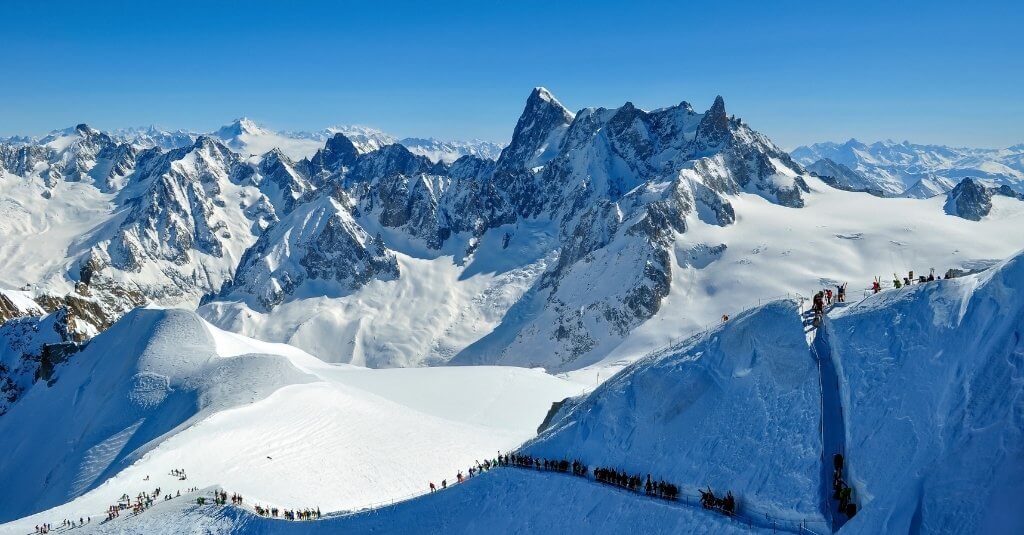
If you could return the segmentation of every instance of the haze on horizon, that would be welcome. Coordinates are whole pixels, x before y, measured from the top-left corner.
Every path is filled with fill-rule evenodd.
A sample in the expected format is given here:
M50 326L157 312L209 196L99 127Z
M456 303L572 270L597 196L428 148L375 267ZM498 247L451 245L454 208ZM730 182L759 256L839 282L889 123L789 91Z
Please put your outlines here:
M155 124L168 128L210 131L243 115L277 130L315 130L337 124L366 124L398 136L507 141L527 95L534 86L546 86L568 107L617 106L628 101L648 110L687 101L703 112L720 93L729 110L786 148L826 140L894 140L962 146L1003 147L1024 141L1019 125L1024 121L1024 35L1017 27L1024 16L1020 3L1001 1L969 6L947 1L843 5L791 2L781 6L750 2L701 3L639 2L626 7L607 2L571 3L518 2L514 4L449 2L428 7L410 1L383 6L358 3L315 2L293 8L262 1L203 5L201 10L137 2L17 4L5 6L5 27L0 42L7 54L6 80L0 84L0 136L35 135L82 122L104 129Z

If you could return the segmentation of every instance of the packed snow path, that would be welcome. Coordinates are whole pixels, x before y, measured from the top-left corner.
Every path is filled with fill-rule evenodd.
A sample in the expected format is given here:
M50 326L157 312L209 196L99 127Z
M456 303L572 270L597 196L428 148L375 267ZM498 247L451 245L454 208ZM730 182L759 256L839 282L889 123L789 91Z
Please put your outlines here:
M682 492L675 498L669 498L655 494L647 494L641 491L595 479L592 473L576 474L566 470L511 464L498 464L491 467L489 471L498 468L518 468L524 472L543 472L571 476L634 498L643 497L675 508L693 510L713 515L717 518L727 519L743 528L766 530L798 534L824 535L830 532L820 519L788 519L776 518L763 514L740 510L732 515L726 515L716 510L703 507L699 494ZM456 488L463 483L485 475L481 473L471 478L467 477L461 482L454 482L445 487L440 487L435 491L426 491L401 499L353 511L326 514L321 517L321 521L336 521L340 519L368 515L374 515L405 503ZM269 520L288 520L283 517L273 517L258 514L254 506L234 504L232 506ZM297 522L307 522L316 520L289 520ZM817 529L811 528L815 523L822 526Z
M817 363L821 388L821 429L823 449L822 456L821 478L823 505L831 522L833 532L842 527L848 517L838 510L838 502L832 499L832 491L833 465L831 460L833 455L841 454L846 458L845 438L846 434L845 425L839 390L839 379L833 358L828 336L827 322L814 330L815 335L811 348L811 353Z

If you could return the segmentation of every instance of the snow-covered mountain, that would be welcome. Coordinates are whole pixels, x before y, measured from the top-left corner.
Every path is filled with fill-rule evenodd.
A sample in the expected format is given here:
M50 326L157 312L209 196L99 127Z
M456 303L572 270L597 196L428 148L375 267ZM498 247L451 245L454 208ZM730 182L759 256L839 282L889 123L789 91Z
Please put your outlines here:
M888 290L833 307L819 328L807 331L795 300L781 300L758 307L637 361L589 393L560 402L540 434L516 451L543 458L581 462L589 468L585 477L538 468L499 467L440 491L369 511L326 516L317 522L293 523L259 517L243 507L195 506L195 496L210 496L206 490L94 528L98 533L195 531L279 533L408 531L468 533L495 532L575 532L584 527L603 532L706 533L758 532L769 533L1018 533L1024 525L1016 500L1024 489L1024 423L1020 403L1024 390L1018 374L1024 319L1024 252L978 274ZM633 492L595 481L593 469L609 467L641 478L641 490ZM735 495L737 515L732 518L700 507L698 490ZM834 454L843 454L841 478L858 510L852 517L836 510ZM678 485L680 498L672 502L645 495L642 485L649 473L652 481ZM247 500L277 505L260 484L238 482ZM50 517L77 516L96 491L50 513ZM47 517L41 514L1 528L11 532ZM276 487L289 487L302 473L275 482Z
M110 136L119 142L133 145L139 148L160 148L166 150L182 148L193 144L200 134L183 130L166 130L152 125L147 127L133 127L117 129L109 132Z
M799 147L791 152L793 159L806 166L827 165L817 163L825 159L847 167L872 187L887 194L924 198L947 192L964 178L971 177L982 180L991 185L1007 185L1019 192L1024 192L1024 144L1000 149L969 148L914 144L907 142L881 141L869 144L852 139L844 143L826 142Z
M51 189L58 181L91 183L104 192L119 189L124 177L133 170L138 150L134 146L118 142L113 138L84 124L72 128L52 133L34 143L10 144L0 144L0 167L4 172L28 178L36 178Z
M75 307L79 338L92 336L137 305L201 306L200 313L218 326L263 339L294 344L328 361L384 367L436 364L512 364L566 371L636 358L657 345L764 297L806 291L826 281L859 280L916 267L971 267L1023 247L1012 232L1024 213L1017 199L998 195L978 222L950 217L940 200L880 199L806 173L785 152L727 111L721 97L703 114L684 103L648 112L631 105L570 112L546 89L532 92L508 144L496 161L469 155L437 162L397 142L367 151L368 136L358 141L336 131L309 158L293 158L277 147L257 156L242 156L227 145L259 138L266 130L244 120L176 149L136 149L85 126L51 136L46 145L4 146L0 187L11 218L0 222L0 250L14 260L0 270L0 288L24 288L47 303L47 310ZM850 257L881 259L873 263L843 261Z
M350 218L397 255L399 278L417 279L433 270L403 266L402 257L439 260L449 255L457 271L482 274L516 270L515 277L474 281L473 288L499 298L500 305L481 300L465 304L494 331L468 346L459 347L444 339L458 316L431 319L436 326L413 335L415 344L382 351L363 348L347 314L315 320L322 324L308 335L318 339L328 327L354 336L342 355L322 356L347 362L359 354L370 355L370 365L411 365L434 360L481 364L497 362L575 368L600 358L638 325L656 314L671 285L670 250L676 234L685 232L690 215L713 225L730 225L736 218L727 195L746 191L782 206L800 207L809 188L785 153L737 119L727 117L722 98L705 115L694 112L687 103L649 113L628 104L616 110L588 109L573 115L543 88L532 92L510 142L495 165L468 155L449 165L437 164L396 144L362 155L340 134L309 162L314 184L342 184L352 201ZM305 315L317 309L307 301L333 299L339 310L350 309L350 301L367 302L360 294L369 279L356 277L341 290L325 290L323 277L306 270L283 272L269 287L238 280L203 308L203 314L219 325L262 337L271 329L305 348L320 343L304 337L301 331L312 328ZM333 250L266 244L248 258L270 266L305 266L309 252L330 258L352 253L350 243L367 243L366 238L325 241ZM274 232L283 237L305 236L306 213L280 225L298 225ZM370 329L384 311L363 309L358 314ZM523 242L537 240L560 251L556 259ZM594 288L599 271L616 280L616 285ZM439 355L421 350L441 344L452 353ZM292 259L265 258L269 250L285 251ZM532 315L521 315L516 309L533 310ZM335 211L348 203L332 203ZM252 272L246 265L239 274Z
M424 156L435 162L452 163L462 156L468 155L484 159L496 160L500 155L503 147L496 143L478 139L463 141L445 141L432 138L402 138L397 142L416 154Z
M361 153L370 152L396 143L404 146L414 153L428 158L434 162L452 163L459 158L467 155L494 160L500 155L502 148L499 144L483 140L440 140L433 138L423 138L409 137L400 139L374 128L357 125L344 125L331 127L315 132L284 132L286 136L303 139L310 139L325 142L336 134L341 133L353 143Z
M318 131L274 131L246 117L241 117L212 132L202 132L182 130L168 130L155 126L120 128L104 133L115 143L133 146L137 150L153 148L172 150L190 146L201 136L215 137L243 157L259 156L275 148L295 161L310 157L337 133L344 134L357 148L360 153L370 152L392 144L402 144L412 152L427 157L434 162L452 163L461 156L468 155L494 160L500 155L503 145L483 140L446 140L413 137L399 138L370 127L355 125L332 126ZM51 132L40 138L13 136L0 139L0 146L20 147L49 144L58 148L69 142L66 138L76 135L76 127Z

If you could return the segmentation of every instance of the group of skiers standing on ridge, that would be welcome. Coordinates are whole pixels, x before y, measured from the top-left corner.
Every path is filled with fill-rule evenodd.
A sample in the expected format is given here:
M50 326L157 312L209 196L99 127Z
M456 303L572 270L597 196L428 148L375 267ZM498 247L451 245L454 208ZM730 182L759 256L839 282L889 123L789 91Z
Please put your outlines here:
M943 275L935 276L935 268L931 268L927 276L923 275L918 275L915 279L914 271L910 270L906 276L902 277L894 272L893 277L893 287L897 289L914 284L919 284L941 280L954 278L963 272L952 269L948 269L944 277ZM876 294L882 290L881 277L875 277L872 283L872 292Z
M279 509L276 507L266 507L259 505L255 505L254 509L259 516L275 518L283 518L287 520L315 520L321 518L321 513L319 507L312 509L307 508L301 510Z
M642 482L646 496L658 497L673 501L678 498L679 491L676 485L660 480L656 482L652 478L651 474L647 474L645 481L639 474L631 474L611 468L595 468L594 472L595 480L604 483L617 486L634 492L638 492Z
M281 518L288 520L310 520L319 519L321 515L319 507L296 510L292 509L280 509L276 507L264 506L257 504L252 508L260 517ZM215 505L226 505L229 499L232 505L242 506L244 502L243 495L236 493L232 493L229 498L227 491L220 490L215 492ZM205 499L201 497L196 500L199 505L205 504Z

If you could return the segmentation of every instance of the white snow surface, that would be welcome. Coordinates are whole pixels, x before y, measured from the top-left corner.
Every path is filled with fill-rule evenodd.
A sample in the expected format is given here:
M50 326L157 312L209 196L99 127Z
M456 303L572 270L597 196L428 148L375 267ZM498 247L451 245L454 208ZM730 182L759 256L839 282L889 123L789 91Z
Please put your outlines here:
M354 508L424 490L428 481L454 477L456 470L516 446L532 436L553 402L583 392L584 388L535 370L497 367L378 370L327 364L295 348L248 339L210 326L192 312L177 310L136 310L90 342L86 349L59 369L55 384L36 383L0 422L0 485L13 491L0 503L0 519L11 522L0 526L0 533L27 533L39 522L99 515L125 491L132 495L159 487L172 492L194 486L220 485L253 500L289 508L315 504L327 511ZM185 468L187 482L168 475L171 468Z
M670 504L573 476L504 467L437 493L354 515L328 515L319 522L290 522L260 518L242 509L194 505L194 495L162 504L144 514L85 529L99 533L199 531L217 533L412 532L576 533L580 532L729 533L735 530L767 532L771 521L744 526L744 518L802 519L811 532L826 533L826 506L830 501L831 452L823 452L820 438L839 425L847 477L860 510L838 533L1020 533L1024 522L1017 500L1024 489L1024 384L1020 372L1024 349L1024 252L979 274L883 292L833 308L821 329L810 333L814 348L808 347L795 302L779 300L733 318L719 327L635 363L588 395L564 404L551 427L522 449L549 457L581 458L592 467L607 465L680 483L684 494L704 485L736 492L741 514L737 521L681 503ZM836 373L841 416L822 414L826 373ZM834 366L835 371L819 371L815 357Z
M63 272L70 246L84 234L88 234L112 216L114 196L100 191L90 183L59 181L50 189L51 199L41 196L47 188L41 181L27 180L0 170L0 259L0 287L20 288L49 279L51 274ZM69 286L52 288L66 292Z
M875 275L891 282L893 272L903 274L910 270L926 274L933 266L940 275L950 268L973 268L993 264L1024 248L1024 203L1003 197L993 197L993 213L976 223L963 225L962 219L943 214L943 199L878 198L868 194L833 189L812 176L805 179L813 192L805 197L805 208L795 209L775 205L755 195L741 194L730 199L737 214L737 223L723 227L705 224L693 216L687 232L676 237L672 288L657 315L638 327L601 361L568 374L593 384L593 377L603 368L617 369L656 348L718 323L723 313L732 315L766 301L800 294L808 299L818 288L847 282L850 299L864 297ZM723 251L713 249L725 244Z
M863 510L843 528L852 533L1024 533L1024 516L1019 499L1024 491L1024 254L1019 254L989 271L960 279L939 281L874 295L829 317L824 331L840 378L840 393L846 427L846 457L855 499Z
M766 512L775 518L816 521L822 529L820 460L821 456L819 378L795 301L780 301L733 318L720 327L633 364L598 387L589 397L562 409L550 428L522 449L539 457L579 459L589 466L606 466L679 484L682 492L697 497L697 489L710 487L720 495L729 489L741 499L740 508L761 518Z

